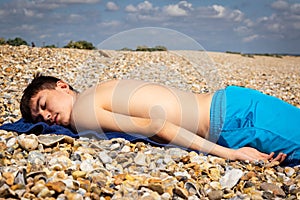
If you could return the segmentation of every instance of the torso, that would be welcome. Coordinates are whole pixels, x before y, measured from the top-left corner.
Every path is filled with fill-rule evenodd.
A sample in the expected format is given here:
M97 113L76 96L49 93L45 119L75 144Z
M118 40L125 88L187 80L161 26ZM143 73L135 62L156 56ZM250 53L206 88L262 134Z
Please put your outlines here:
M179 126L198 134L203 137L208 137L210 112L210 107L212 96L211 94L197 94L189 92L185 92L177 89L171 88L156 84L134 80L113 80L111 81L103 82L90 91L91 92L96 91L95 102L97 106L112 112L136 117L147 118L162 118Z

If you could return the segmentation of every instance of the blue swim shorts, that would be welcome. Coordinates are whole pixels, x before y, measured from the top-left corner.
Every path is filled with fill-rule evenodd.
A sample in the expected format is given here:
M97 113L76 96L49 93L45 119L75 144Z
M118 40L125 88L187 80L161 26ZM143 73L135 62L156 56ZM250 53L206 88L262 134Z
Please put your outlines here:
M220 145L230 148L236 149L247 146L252 147L262 152L267 153L275 152L276 155L281 152L287 154L287 159L281 164L291 166L300 165L300 109L285 102L275 97L264 94L256 90L235 86L229 86L224 89L216 91L213 97L210 114L210 140Z

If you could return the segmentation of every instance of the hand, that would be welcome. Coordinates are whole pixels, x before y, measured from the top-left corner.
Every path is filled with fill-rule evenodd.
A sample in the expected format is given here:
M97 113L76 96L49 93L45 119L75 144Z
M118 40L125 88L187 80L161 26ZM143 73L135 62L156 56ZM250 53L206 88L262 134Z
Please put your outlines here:
M242 147L242 148L235 150L233 150L231 158L233 160L247 160L251 161L260 160L267 160L272 162L274 161L283 162L287 155L282 153L280 153L274 158L273 159L274 153L274 152L267 154L260 152L254 148L250 147Z

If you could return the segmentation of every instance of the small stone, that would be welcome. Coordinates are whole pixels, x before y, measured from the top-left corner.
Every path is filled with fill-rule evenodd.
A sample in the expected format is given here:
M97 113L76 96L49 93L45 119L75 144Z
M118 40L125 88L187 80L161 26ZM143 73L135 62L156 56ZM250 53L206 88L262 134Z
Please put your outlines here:
M5 197L10 195L10 188L7 184L3 184L0 188L0 192L1 196L0 194L1 197Z
M31 151L37 149L38 145L38 139L36 135L32 134L28 135L23 134L17 137L17 138L19 145L23 148L28 151Z
M208 198L211 200L221 200L223 195L223 192L220 190L213 190L208 193Z
M131 150L131 148L129 146L125 145L121 150L121 152L126 153L130 152Z
M48 135L40 135L36 138L38 138L38 142L46 146L50 146L56 144L56 143L64 141L70 144L73 144L74 143L74 139L68 136L62 135L52 135L46 134Z
M15 137L11 138L7 141L6 145L9 149L9 147L13 147L16 143L17 141Z
M191 182L186 182L184 185L184 187L188 192L190 196L196 195L200 196L199 190L197 186L195 186L197 185Z
M36 195L37 195L46 187L42 182L38 182L31 188L31 192L32 192Z
M252 178L252 177L256 177L256 173L252 171L249 171L251 172L247 172L243 177L242 175L241 180L248 180Z
M14 184L21 185L26 185L25 177L26 171L24 168L23 170L19 170L16 175L14 179Z
M146 155L144 153L140 152L139 151L134 159L134 161L137 165L146 166L149 164L146 162Z
M264 191L262 195L263 198L266 199L273 199L274 197L274 196L271 192L265 191Z
M52 190L50 190L46 187L45 187L38 193L37 197L41 198L52 197L50 196L54 195L55 192Z
M66 195L68 200L83 200L84 199L82 195L78 193L72 192L71 192L67 190Z
M111 163L112 162L112 158L104 151L101 151L99 154L99 156L100 158L103 163L104 164Z
M220 170L216 168L210 168L209 171L209 177L212 179L210 180L217 181L221 178Z
M10 172L3 172L2 175L5 179L6 184L11 185L13 185L14 181L14 174Z
M118 185L122 184L125 179L126 175L127 174L119 174L115 176L114 175L114 180L115 178L114 183L116 185Z
M221 184L219 183L221 182L213 181L210 183L210 187L211 185L212 189L217 190L221 190L222 188Z
M271 192L276 196L283 197L287 196L286 195L282 189L278 186L272 183L267 183L265 182L260 185L261 189L262 189L267 192Z
M224 176L220 178L220 183L222 187L222 188L226 188L230 189L235 186L241 177L243 176L244 172L242 170L233 168L234 169L227 169Z
M89 180L81 178L76 179L78 180L79 184L81 189L84 189L84 191L81 191L85 193L87 190L91 190L90 189L91 182Z
M60 193L64 191L66 187L66 184L61 181L58 181L54 182L50 182L46 183L46 185L50 190L54 190L56 192Z
M88 172L93 170L94 169L93 166L93 161L91 159L87 159L83 161L80 165L80 169L83 171Z
M175 194L184 199L187 199L189 194L188 195L188 191L184 188L183 188L176 186L173 190L174 194Z
M111 152L113 150L119 149L117 148L120 148L120 143L115 143L111 145L110 148Z
M179 172L174 172L174 176L180 179L182 178L189 179L191 178L191 175L186 171L177 171Z
M2 151L8 148L6 143L2 141L0 141L0 150ZM10 147L13 149L15 148ZM13 154L13 151L12 152Z
M75 181L76 180L78 179L76 178L82 178L86 176L87 172L85 171L75 171L71 173L73 174L72 175Z
M171 199L171 195L168 193L166 192L162 194L161 197L162 200L167 200Z
M149 185L148 183L148 188L149 188L154 191L160 193L158 194L163 194L164 193L164 189L162 185L158 183L150 183Z
M45 155L39 151L30 151L28 155L28 159L29 163L36 165L40 165L44 164L45 160Z
M295 172L295 170L291 167L285 167L284 170L285 174L289 177L291 177Z

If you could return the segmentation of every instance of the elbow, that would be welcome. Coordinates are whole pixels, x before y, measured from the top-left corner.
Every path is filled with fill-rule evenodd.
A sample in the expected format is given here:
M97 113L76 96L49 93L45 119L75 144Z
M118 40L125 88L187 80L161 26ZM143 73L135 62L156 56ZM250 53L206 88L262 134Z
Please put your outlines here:
M154 135L159 135L160 131L161 133L164 128L167 122L167 120L165 119L151 119L151 124L149 126L149 130L148 128L149 133L153 134Z

